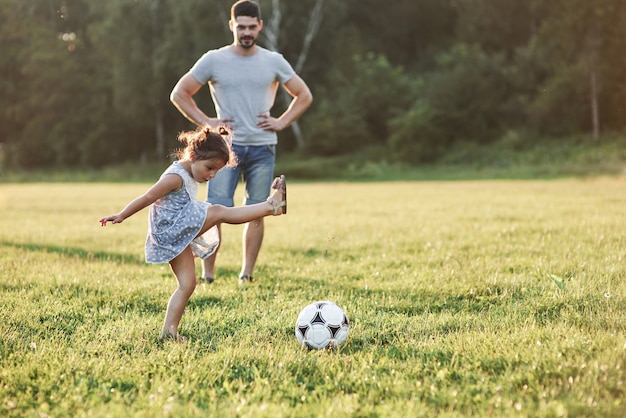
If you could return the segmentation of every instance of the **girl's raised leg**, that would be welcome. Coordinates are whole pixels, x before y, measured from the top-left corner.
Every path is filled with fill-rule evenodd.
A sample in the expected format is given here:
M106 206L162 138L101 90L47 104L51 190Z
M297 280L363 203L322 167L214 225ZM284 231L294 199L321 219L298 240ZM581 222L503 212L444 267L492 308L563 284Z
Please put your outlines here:
M226 207L218 205L210 206L207 210L207 217L204 225L199 235L201 235L213 226L221 223L236 224L242 224L267 216L272 215L276 216L284 213L283 211L286 204L285 198L286 192L286 187L283 175L282 177L275 179L273 192L266 202L251 205L234 207Z

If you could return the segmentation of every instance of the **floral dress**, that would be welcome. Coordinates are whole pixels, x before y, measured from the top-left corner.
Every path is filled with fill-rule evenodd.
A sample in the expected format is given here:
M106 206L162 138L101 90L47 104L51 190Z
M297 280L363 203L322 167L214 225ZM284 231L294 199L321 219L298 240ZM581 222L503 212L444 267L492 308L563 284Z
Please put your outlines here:
M217 227L213 226L201 236L196 237L204 224L210 204L206 202L197 200L198 184L192 177L189 172L176 161L165 170L161 176L172 174L180 176L183 181L183 186L179 189L169 193L152 204L149 210L149 227L145 247L145 254L147 263L167 263L180 254L187 246L191 246L195 255L203 259L214 253L219 244L219 237Z

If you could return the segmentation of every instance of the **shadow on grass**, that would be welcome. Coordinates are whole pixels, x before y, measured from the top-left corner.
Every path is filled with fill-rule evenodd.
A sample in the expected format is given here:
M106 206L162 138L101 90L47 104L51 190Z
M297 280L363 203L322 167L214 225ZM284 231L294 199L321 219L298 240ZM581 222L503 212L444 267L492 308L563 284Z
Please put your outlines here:
M132 264L145 264L144 260L138 256L100 251L91 251L81 248L65 247L56 245L48 244L20 243L1 241L0 246L5 247L11 247L24 250L31 252L35 252L56 253L70 258L75 257L86 260L101 261L109 261L117 263Z
M223 301L222 299L214 296L199 296L194 294L189 300L186 306L190 309L197 309L202 310L221 305Z

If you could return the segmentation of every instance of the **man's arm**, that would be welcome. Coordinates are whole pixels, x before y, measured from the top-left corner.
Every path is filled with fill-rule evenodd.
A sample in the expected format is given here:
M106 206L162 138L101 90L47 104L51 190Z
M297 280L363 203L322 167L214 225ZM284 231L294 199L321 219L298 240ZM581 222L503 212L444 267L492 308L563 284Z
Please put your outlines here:
M258 115L261 119L257 125L261 128L265 130L281 131L287 128L294 122L308 109L312 102L313 98L309 88L300 76L296 75L284 84L285 89L293 98L288 107L282 115L277 118L273 118L268 115Z
M201 88L203 84L199 83L189 71L182 77L174 87L170 95L170 100L183 116L196 125L201 126L209 125L215 127L232 122L232 119L226 119L210 118L198 107L196 101L192 98Z

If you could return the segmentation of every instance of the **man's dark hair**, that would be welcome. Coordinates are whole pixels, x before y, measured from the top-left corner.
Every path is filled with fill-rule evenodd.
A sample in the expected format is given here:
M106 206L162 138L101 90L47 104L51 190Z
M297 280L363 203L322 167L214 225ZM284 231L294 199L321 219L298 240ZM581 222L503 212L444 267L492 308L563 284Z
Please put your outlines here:
M261 19L261 13L260 6L256 3L252 1L246 0L240 0L233 4L231 11L231 19L234 20L239 16L243 16L255 18L260 21Z

